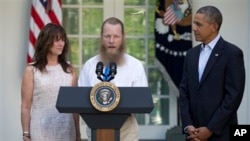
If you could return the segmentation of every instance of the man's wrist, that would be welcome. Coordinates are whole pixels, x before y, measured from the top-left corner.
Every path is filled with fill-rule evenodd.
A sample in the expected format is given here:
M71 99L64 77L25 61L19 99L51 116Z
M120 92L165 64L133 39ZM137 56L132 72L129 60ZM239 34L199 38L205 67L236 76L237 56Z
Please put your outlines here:
M184 133L188 133L188 127L187 125L184 129Z
M184 128L184 133L188 133L188 128L193 126L191 125L189 125Z
M26 141L24 140L30 139L30 133L28 131L24 131L23 134L23 140Z

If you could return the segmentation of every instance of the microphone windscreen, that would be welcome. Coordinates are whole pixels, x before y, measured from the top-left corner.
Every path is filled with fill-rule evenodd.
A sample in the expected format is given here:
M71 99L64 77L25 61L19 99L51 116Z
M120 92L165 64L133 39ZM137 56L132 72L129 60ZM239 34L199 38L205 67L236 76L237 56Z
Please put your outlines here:
M102 75L103 67L104 66L102 62L101 61L97 63L96 68L96 74L100 75L101 73Z
M115 62L111 62L110 65L110 71L115 74L116 74L116 72L117 66Z

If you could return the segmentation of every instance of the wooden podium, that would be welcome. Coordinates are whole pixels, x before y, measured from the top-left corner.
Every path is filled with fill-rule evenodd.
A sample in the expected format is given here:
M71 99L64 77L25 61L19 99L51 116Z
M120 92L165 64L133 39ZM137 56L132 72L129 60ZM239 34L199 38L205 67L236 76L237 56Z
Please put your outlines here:
M59 91L58 99L57 100L56 107L60 113L79 113L82 118L86 123L91 130L91 141L120 141L120 129L128 117L133 113L149 113L153 110L154 106L151 94L150 93L150 89L147 87L119 87L120 95L120 101L117 107L111 111L107 112L103 112L96 110L93 106L90 101L90 94L92 87L61 87Z

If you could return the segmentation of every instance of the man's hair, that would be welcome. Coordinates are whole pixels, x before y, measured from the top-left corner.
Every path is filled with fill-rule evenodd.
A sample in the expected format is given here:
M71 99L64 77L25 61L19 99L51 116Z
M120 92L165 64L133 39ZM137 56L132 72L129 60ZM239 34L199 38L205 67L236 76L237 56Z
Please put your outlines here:
M101 36L103 33L103 29L105 24L108 23L114 25L118 24L121 25L122 34L124 34L124 25L122 21L115 17L111 17L107 19L103 22L101 29Z
M200 7L202 8L198 9L196 13L204 14L208 21L209 22L213 23L214 21L217 25L218 23L218 30L219 32L222 22L223 18L221 13L219 9L213 6L203 6L205 7Z

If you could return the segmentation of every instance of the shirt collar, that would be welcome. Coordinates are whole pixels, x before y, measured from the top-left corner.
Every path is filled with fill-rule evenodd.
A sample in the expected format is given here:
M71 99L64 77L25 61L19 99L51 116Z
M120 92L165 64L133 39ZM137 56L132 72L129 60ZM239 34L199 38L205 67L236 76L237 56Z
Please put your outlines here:
M213 49L218 41L220 37L219 33L212 41L207 44L207 46L211 49ZM203 45L203 47L204 47L204 46Z

